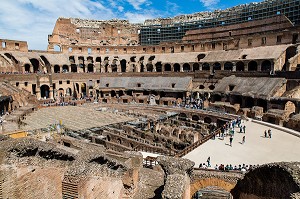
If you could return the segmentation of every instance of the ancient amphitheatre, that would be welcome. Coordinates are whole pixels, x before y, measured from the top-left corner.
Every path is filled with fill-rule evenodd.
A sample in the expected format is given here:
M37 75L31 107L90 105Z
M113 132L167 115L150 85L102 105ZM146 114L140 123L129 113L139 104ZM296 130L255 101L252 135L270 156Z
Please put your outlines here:
M0 106L1 110L0 173L0 198L131 198L135 199L150 198L181 199L194 198L212 198L273 199L300 198L300 40L299 36L300 26L299 0L269 0L211 12L203 12L166 18L149 19L140 24L133 24L126 20L89 20L74 18L58 18L48 41L48 51L28 50L27 42L0 38ZM219 168L220 164L237 166L245 164L246 171ZM206 163L207 157L211 157L210 168L198 168L200 164ZM264 131L271 129L272 137L264 135ZM241 132L240 125L246 126L246 132ZM231 127L240 118L242 123ZM228 141L232 135L233 139L232 147ZM247 140L242 143L243 135Z

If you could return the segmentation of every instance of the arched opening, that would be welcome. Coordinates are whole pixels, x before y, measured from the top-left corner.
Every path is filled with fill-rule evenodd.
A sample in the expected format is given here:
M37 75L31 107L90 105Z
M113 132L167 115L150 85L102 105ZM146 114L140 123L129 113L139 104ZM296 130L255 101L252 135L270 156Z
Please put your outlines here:
M89 65L88 63L88 71L89 73L93 73L94 71L94 65L90 63Z
M199 180L192 183L191 186L190 193L192 197L191 199L210 198L218 198L227 199L232 198L230 191L235 187L235 183L231 183L218 178L212 178L203 178Z
M209 117L205 117L204 119L204 123L210 124L212 121L213 120Z
M112 62L111 66L112 72L117 72L117 66L116 62L117 64L117 59L114 59Z
M54 73L60 73L60 66L59 65L55 65L54 68Z
M51 73L51 66L49 62L45 56L42 55L40 56L44 63L45 63L45 68L46 66L47 73Z
M77 65L75 64L71 64L71 72L73 72L77 73Z
M111 93L111 97L116 97L116 91L112 90Z
M207 55L203 54L199 54L197 57L198 61L199 61L205 57Z
M242 97L238 95L232 95L230 99L231 104L234 104L232 105L237 104L243 105L242 104Z
M193 121L199 121L200 119L198 115L193 115L192 118Z
M185 120L187 117L188 116L184 113L180 113L178 117L180 118L178 119L182 119Z
M69 72L69 66L67 65L63 65L63 72L65 73Z
M257 62L255 61L250 61L248 64L248 71L257 71Z
M267 101L262 99L258 99L257 102L257 106L263 107L263 111L266 112L267 110Z
M254 105L254 99L251 97L246 97L245 100L245 106L248 108L252 108Z
M219 62L215 62L213 65L213 70L221 70L221 64Z
M86 85L87 84L83 83L81 85L81 92L83 96L86 96L87 92L86 94Z
M200 89L205 89L205 86L204 85L200 85L199 88Z
M58 96L61 97L65 96L64 95L64 89L63 88L59 88L58 92Z
M224 65L224 70L232 71L233 69L233 63L231 62L226 62Z
M107 135L107 141L111 141L111 139L109 135Z
M245 64L242 62L240 61L236 63L236 71L244 71L245 69Z
M169 64L165 64L164 69L164 71L171 71L171 65Z
M32 63L34 73L38 72L39 70L39 61L36 59L30 59L31 65Z
M123 59L120 61L121 67L121 72L126 72L126 61L127 60Z
M207 63L203 63L202 66L202 70L209 71L210 69L210 65Z
M271 71L271 67L272 65L270 61L268 60L264 60L261 65L261 71Z
M162 66L161 62L157 62L155 65L156 69L156 72L162 72Z
M180 65L177 63L175 63L174 66L174 72L180 72Z
M61 47L58 45L54 45L54 51L57 52L61 52Z
M66 96L72 96L72 92L71 88L67 88L66 91Z
M186 62L183 66L183 71L185 72L189 72L190 70L190 65L187 63Z
M200 68L199 63L194 63L193 66L193 71L198 71Z
M210 90L214 90L215 88L215 87L212 83L209 87Z
M30 70L30 64L26 64L24 65L25 71L26 72L28 72L29 74Z
M147 71L148 72L152 72L153 70L153 65L149 63L149 64L146 65Z
M40 88L41 99L42 98L49 98L50 87L47 85L42 85Z

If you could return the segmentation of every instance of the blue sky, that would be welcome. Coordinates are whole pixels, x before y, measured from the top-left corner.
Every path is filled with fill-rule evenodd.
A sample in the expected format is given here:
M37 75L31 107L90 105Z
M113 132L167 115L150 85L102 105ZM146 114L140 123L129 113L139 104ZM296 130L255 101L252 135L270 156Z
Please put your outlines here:
M29 49L40 50L46 50L47 46L47 40L48 34L51 34L57 18L60 17L78 17L86 19L92 19L105 20L114 18L127 19L131 22L135 23L142 22L146 19L162 17L172 17L183 14L190 14L203 11L212 11L216 9L225 9L236 5L254 2L251 0L166 0L0 0L0 38L4 39L8 39L28 41Z

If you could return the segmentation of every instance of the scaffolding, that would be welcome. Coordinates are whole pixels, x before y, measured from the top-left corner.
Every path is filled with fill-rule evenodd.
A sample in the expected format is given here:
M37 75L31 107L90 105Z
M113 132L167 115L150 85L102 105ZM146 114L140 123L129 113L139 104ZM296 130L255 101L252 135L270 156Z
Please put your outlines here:
M140 35L140 41L141 45L157 45L163 42L176 42L180 41L188 30L192 30L199 29L215 27L229 25L241 23L253 20L257 20L264 19L278 15L284 15L295 25L300 25L300 0L266 0L262 2L256 3L246 4L234 7L224 10L219 10L212 12L205 17L201 19L195 20L187 20L183 19L180 23L176 20L168 19L162 19L158 22L152 24L147 22L148 25L141 26ZM197 16L197 14L193 14L195 15L190 16ZM189 17L192 19L194 17ZM152 20L153 22L156 20Z

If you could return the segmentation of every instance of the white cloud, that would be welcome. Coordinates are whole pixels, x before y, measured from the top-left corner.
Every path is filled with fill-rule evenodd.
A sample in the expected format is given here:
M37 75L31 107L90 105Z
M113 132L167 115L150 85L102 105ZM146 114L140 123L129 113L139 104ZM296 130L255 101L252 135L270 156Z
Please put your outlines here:
M127 2L131 4L136 10L141 10L140 6L145 3L149 6L150 5L151 5L150 1L148 0L149 1L145 0L127 0Z
M221 0L200 0L201 4L202 2L204 6L209 9L215 9L215 7L219 2Z
M147 19L155 18L156 17L150 14L151 13L147 14L143 14L137 13L128 12L124 14L126 18L127 19L132 23L142 23Z
M18 0L10 1L1 1L0 12L0 38L28 41L29 47L31 49L35 49L46 50L47 44L47 35L52 33L55 22L59 17L76 17L92 19L108 19L115 18L116 14L110 8L106 8L99 0L97 2L88 0L49 0L45 1L37 0Z
M118 10L119 12L123 12L124 11L124 7L120 6L118 6Z

